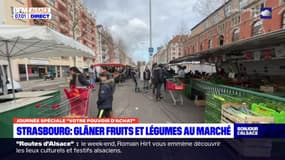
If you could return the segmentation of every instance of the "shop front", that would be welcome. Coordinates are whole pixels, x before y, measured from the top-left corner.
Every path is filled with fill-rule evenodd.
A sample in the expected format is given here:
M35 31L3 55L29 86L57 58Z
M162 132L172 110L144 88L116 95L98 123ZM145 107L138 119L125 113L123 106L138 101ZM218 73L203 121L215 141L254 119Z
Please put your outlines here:
M44 79L45 75L49 74L54 76L58 78L63 77L65 73L66 73L69 68L69 66L65 66L47 65L39 65L23 64L19 64L18 67L19 67L20 81L32 80L39 79Z

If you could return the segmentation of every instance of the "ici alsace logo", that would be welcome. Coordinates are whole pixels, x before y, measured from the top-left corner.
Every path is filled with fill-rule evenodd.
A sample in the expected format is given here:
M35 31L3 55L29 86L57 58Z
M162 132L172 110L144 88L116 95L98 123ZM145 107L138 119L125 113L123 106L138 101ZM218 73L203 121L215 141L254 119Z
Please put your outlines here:
M263 7L262 9L261 7L260 18L263 19L272 19L272 8L267 7Z

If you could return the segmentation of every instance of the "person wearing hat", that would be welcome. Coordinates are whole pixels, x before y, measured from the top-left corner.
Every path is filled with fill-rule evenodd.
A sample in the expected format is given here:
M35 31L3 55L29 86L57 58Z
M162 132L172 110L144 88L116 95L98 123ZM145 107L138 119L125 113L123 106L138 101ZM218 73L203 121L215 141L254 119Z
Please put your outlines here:
M90 83L85 79L83 74L81 72L77 67L71 67L70 70L71 77L70 84L70 88L86 88L90 86Z

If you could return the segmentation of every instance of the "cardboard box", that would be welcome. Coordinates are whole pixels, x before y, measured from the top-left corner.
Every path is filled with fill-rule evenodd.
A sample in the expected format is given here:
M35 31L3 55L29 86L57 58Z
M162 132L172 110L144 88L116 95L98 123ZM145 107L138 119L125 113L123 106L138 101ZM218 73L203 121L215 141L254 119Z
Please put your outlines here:
M194 103L196 106L201 107L205 107L206 105L206 101L204 100L195 100Z
M274 91L274 87L272 86L260 86L260 91L262 91L268 93L273 93Z

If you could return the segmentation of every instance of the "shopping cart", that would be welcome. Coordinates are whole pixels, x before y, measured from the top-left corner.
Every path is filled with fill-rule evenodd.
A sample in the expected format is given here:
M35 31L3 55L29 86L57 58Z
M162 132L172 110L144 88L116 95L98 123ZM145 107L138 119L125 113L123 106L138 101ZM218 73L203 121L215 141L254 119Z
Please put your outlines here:
M90 89L84 88L78 88L68 89L64 89L65 96L62 96L52 97L46 101L35 104L35 109L32 117L50 118L55 117L87 117L88 115L88 107L89 103Z
M180 81L181 80L171 79L167 79L166 82L166 88L169 92L173 101L174 105L176 105L178 101L179 102L183 105L183 97L181 91L185 90L185 84Z
M74 117L87 117L88 115L88 109L90 93L90 89L86 88L74 88L74 89L67 90L69 89L64 89L64 91L69 101L70 105L70 112L69 116Z
M65 117L69 115L69 111L70 111L69 107L69 103L67 100L63 100L66 98L64 96L60 96L60 94L56 96L54 96L44 101L36 103L32 109L29 111L31 112L29 117L34 118L46 118L61 117Z

